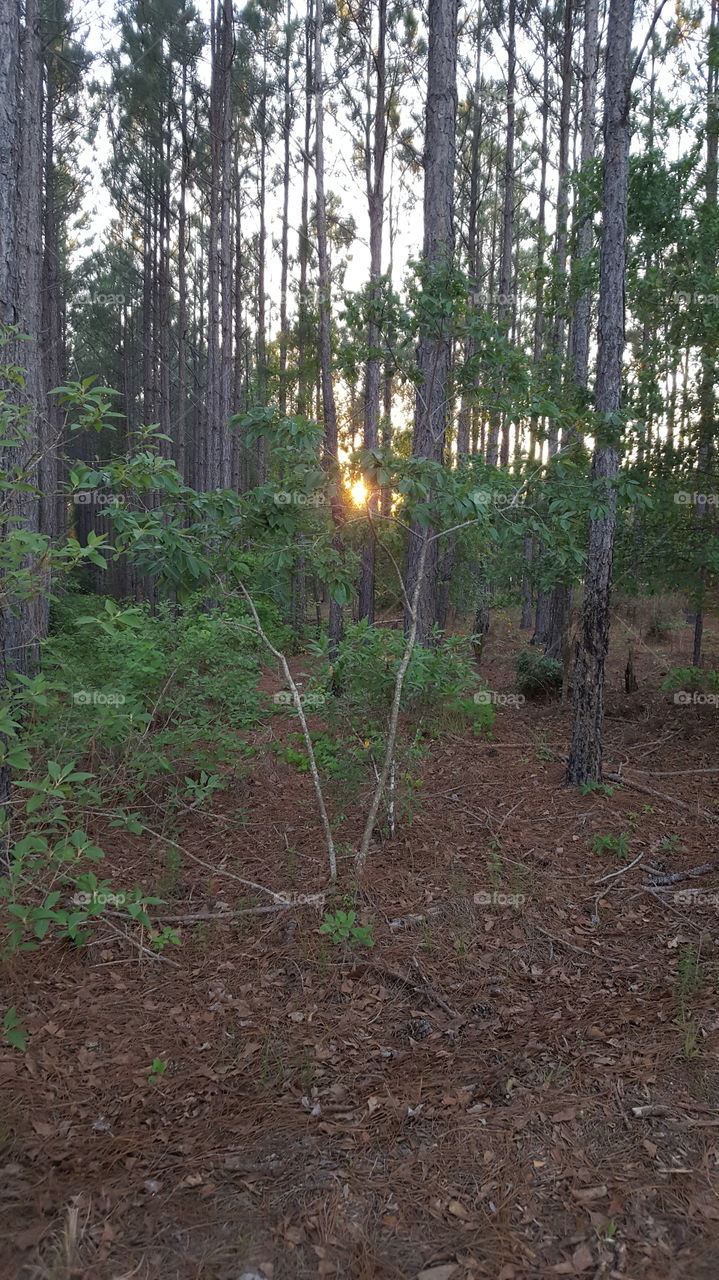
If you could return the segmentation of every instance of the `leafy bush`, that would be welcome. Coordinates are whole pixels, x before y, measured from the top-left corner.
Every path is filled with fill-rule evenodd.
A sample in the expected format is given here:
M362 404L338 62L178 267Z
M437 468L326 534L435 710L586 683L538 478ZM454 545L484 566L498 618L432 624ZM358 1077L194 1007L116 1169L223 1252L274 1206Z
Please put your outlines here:
M520 652L515 665L517 689L528 698L538 698L558 691L562 688L563 673L562 664L557 660L530 649Z
M698 691L719 692L719 671L713 670L706 670L690 666L671 668L662 683L662 689L669 692L684 691Z
M365 716L385 716L393 698L397 670L404 651L406 640L403 631L373 626L363 621L347 629L333 673L342 691L345 705L361 710ZM434 648L415 646L405 678L402 699L402 710L420 706L437 708L440 704L472 693L477 686L477 676L471 658L470 641L464 637L442 637ZM321 645L315 649L324 655L327 646Z

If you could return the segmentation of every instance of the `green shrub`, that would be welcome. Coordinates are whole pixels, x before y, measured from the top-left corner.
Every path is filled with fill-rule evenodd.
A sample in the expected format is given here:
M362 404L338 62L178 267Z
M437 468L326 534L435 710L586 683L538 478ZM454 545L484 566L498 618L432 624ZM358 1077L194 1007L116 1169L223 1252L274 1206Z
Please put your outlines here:
M362 710L364 714L384 716L391 704L394 692L397 670L405 648L406 638L403 631L373 626L363 621L347 629L334 670L345 704ZM467 637L442 637L434 648L417 645L414 649L405 678L402 697L402 709L436 707L443 702L451 702L473 693L477 686L477 677L471 655L471 646ZM324 647L317 647L324 655Z
M719 691L719 671L713 670L705 670L690 666L671 668L662 683L662 689L669 692L682 691L702 691L715 692Z
M517 689L527 698L539 698L558 691L562 688L563 673L562 664L557 660L529 648L519 654L515 665Z

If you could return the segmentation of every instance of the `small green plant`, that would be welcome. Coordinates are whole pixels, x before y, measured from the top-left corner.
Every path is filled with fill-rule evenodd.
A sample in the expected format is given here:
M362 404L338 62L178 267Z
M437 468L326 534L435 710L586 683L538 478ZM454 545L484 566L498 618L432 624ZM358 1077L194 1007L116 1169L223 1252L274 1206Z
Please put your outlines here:
M424 950L430 955L434 953L436 948L430 923L425 917L420 921L420 930L422 938L422 945ZM718 976L718 986L719 984L719 974Z
M22 1025L15 1006L11 1006L6 1012L3 1019L3 1031L5 1040L10 1046L24 1052L26 1045L27 1033Z
M333 943L337 945L346 941L351 947L358 946L372 947L374 943L372 924L363 925L357 924L357 916L354 910L346 911L338 910L333 913L326 913L319 931L323 934L329 935Z
M167 1071L169 1065L167 1061L156 1056L150 1066L148 1076L148 1083L155 1085L160 1081Z
M529 649L519 654L515 666L517 690L529 699L536 699L548 696L561 690L563 678L562 662L533 650Z
M616 1245L617 1240L618 1228L617 1222L612 1221L601 1227L595 1227L595 1232L600 1243L611 1245Z
M699 954L696 948L691 944L686 944L679 949L677 960L677 976L675 982L674 992L676 1001L681 1011L684 1012L688 998L697 992L702 987L703 977Z
M461 961L465 959L468 953L468 942L466 934L463 930L458 930L453 937L453 948L458 957Z
M269 1035L263 1043L260 1057L258 1085L260 1089L280 1088L285 1078L285 1068L282 1042Z
M626 858L629 853L629 841L630 837L628 833L624 832L617 836L611 835L602 836L598 835L593 838L592 845L592 852L596 854L612 853L621 858Z
M681 1028L683 1037L682 1042L682 1056L687 1060L691 1060L699 1057L699 1050L697 1045L698 1037L698 1025L696 1020L681 1019Z
M198 780L188 776L184 779L186 786L185 797L191 800L195 806L201 806L211 799L214 792L223 789L227 784L217 773L209 774L202 769Z
M499 890L502 882L503 868L503 862L500 843L497 839L490 841L490 852L487 859L488 877L493 890Z
M599 793L610 797L614 795L616 788L610 785L594 780L581 784L579 789L582 796L586 795Z

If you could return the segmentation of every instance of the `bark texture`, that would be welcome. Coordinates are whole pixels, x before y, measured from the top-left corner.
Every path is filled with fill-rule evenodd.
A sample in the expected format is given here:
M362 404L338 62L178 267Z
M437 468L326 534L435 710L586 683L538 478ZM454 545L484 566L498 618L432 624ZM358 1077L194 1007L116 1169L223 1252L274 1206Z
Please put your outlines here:
M597 418L597 440L592 463L592 480L604 489L605 514L591 520L581 623L574 673L573 700L573 730L567 772L567 782L576 785L601 780L603 737L605 665L609 641L610 595L616 508L615 482L619 467L618 418L622 403L622 362L624 347L624 281L626 257L630 121L630 57L635 0L610 0L607 40L600 274L598 317L598 344L595 407Z
M428 74L424 164L424 231L423 254L426 269L430 282L451 264L454 250L453 203L457 101L457 0L429 0L428 27ZM450 407L450 378L452 363L452 339L449 325L445 323L434 332L422 334L418 346L418 362L422 377L417 392L412 446L414 456L443 461L446 431ZM426 531L414 525L409 538L407 568L407 596L413 601L422 561L424 572L417 599L417 643L428 644L437 615L438 544L435 539L422 554Z

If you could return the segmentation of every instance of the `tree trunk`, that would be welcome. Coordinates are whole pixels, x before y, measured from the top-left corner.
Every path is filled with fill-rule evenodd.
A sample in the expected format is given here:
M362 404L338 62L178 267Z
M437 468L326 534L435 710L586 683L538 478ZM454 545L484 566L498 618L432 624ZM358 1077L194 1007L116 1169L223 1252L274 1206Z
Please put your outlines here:
M582 186L589 182L590 168L595 152L595 123L599 52L598 28L599 14L599 0L586 0L582 79L580 178L581 183L574 220L575 246L574 260L578 267L585 262L592 248L593 234L590 198ZM587 286L580 292L575 301L572 320L570 347L571 378L579 400L584 401L588 384L589 356L591 321L590 291Z
M309 328L308 270L310 251L309 226L309 180L313 87L313 45L312 40L313 0L307 0L307 11L305 25L305 106L302 180L301 215L298 242L299 277L298 314L297 324L298 340L298 369L297 414L307 417L311 412L311 383L308 351L310 339Z
M451 264L454 247L453 222L453 201L457 102L457 0L429 0L428 73L424 165L424 233L423 256L429 277L440 275ZM446 427L449 415L450 376L452 357L452 333L445 325L439 333L421 335L418 347L418 362L421 380L417 390L412 449L414 456L441 462L443 458ZM425 566L417 602L417 643L428 645L437 615L438 542L434 540L423 558L423 546L428 531L415 523L410 532L407 561L407 597L414 601L420 562Z
M479 252L478 220L479 210L480 148L482 135L483 117L481 102L481 70L482 36L481 17L477 21L474 89L471 100L472 138L470 158L470 175L467 242L467 263L471 286L475 301L479 290L480 257ZM471 424L473 407L473 397L468 387L463 393L458 420L457 435L457 460L460 465L470 455L471 441ZM469 364L475 354L476 344L470 335L466 340L464 354L465 364Z
M280 416L284 418L287 413L288 298L289 242L290 147L292 126L292 101L290 81L290 61L292 37L291 2L287 0L285 27L283 86L284 99L282 125L283 147L283 188L281 246L280 317L279 358L279 381L278 396Z
M514 164L515 138L516 29L516 0L508 0L508 23L507 56L508 63L506 105L507 114L503 182L502 234L500 260L500 289L498 305L498 323L505 331L510 329L514 312L512 292L513 286L513 259L515 183ZM502 434L499 460L501 465L506 466L509 460L509 438L510 424L505 415Z
M387 0L378 0L378 30L376 48L370 53L376 76L373 139L366 139L366 178L370 233L370 300L371 310L367 336L369 357L366 364L364 398L364 446L367 450L377 448L380 413L381 366L380 333L375 313L379 303L382 266L382 242L384 219L384 177L386 146L386 87L385 54L387 23ZM359 590L358 617L373 623L375 603L375 541L372 533L363 549ZM371 514L377 513L377 493L370 493L367 500Z
M12 471L33 487L39 484L39 459L46 460L51 444L46 410L46 389L41 341L42 327L43 217L43 72L40 0L26 0L19 57L12 58L10 64L20 68L21 82L15 82L21 97L16 103L17 180L10 199L15 206L9 213L14 245L9 294L14 321L29 340L12 345L7 352L27 373L20 397L26 416L22 425L28 436L23 448L12 450L8 462ZM40 641L46 631L47 617L46 599L20 600L4 620L8 667L25 672L38 662ZM35 493L9 493L9 514L18 521L13 525L34 533L39 531L40 504ZM41 574L40 587L48 585ZM17 40L16 26L12 33Z
M331 306L331 278L327 239L327 223L324 180L324 90L322 52L323 15L322 2L318 0L315 22L314 65L315 99L315 135L316 205L319 305L319 327L320 373L325 443L325 463L339 485L338 442L337 416L332 373ZM331 596L329 606L329 652L331 662L336 658L343 631L342 608ZM342 498L339 492L331 499L331 510L335 531L332 546L341 556L342 544L338 531L343 521Z
M577 785L601 780L602 764L605 667L609 639L610 595L616 508L615 484L619 465L617 418L622 406L622 362L624 347L624 284L626 258L630 123L630 57L635 0L610 0L606 63L601 247L598 316L598 343L595 406L597 416L596 443L592 465L592 479L606 505L606 514L591 519L581 624L573 681L573 728L566 782Z
M711 17L708 38L708 52L706 146L707 150L704 206L701 216L705 228L702 240L703 272L706 279L714 278L716 271L716 232L718 181L719 104L717 98L719 75L716 58L719 35L717 0L712 0ZM700 491L708 493L711 487L709 476L714 442L715 420L715 388L717 369L715 332L707 325L706 337L702 347L699 398L700 411L697 471ZM698 667L701 661L706 587L706 565L702 562L700 566L695 601L695 615L692 665ZM704 528L707 518L706 503L696 503L695 518L697 526L697 543L703 555L707 540Z

